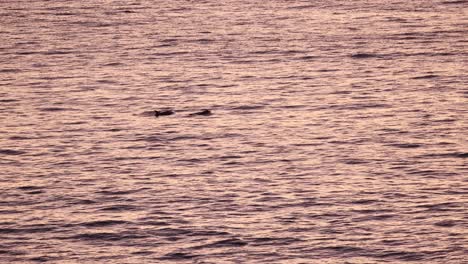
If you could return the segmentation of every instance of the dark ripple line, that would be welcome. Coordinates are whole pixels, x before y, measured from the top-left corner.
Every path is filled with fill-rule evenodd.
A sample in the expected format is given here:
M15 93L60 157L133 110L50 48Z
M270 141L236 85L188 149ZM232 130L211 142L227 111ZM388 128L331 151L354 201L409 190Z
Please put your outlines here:
M380 55L368 53L356 53L349 56L352 58L356 59L360 59L377 58L382 56Z
M242 106L237 106L230 108L233 110L254 110L261 109L265 108L265 105L240 105Z
M91 227L99 227L112 226L116 225L129 224L130 222L118 220L102 220L98 221L86 222L79 224L80 226Z
M7 149L0 149L0 154L7 155L21 155L27 153L24 151L15 150Z
M18 73L22 71L19 69L0 69L0 73ZM0 101L4 101L2 100L0 100Z
M289 245L295 243L303 242L304 240L297 238L285 238L265 237L259 237L261 238L257 238L249 239L248 241L250 246L265 246L282 245L280 246Z
M132 205L113 205L115 206L111 206L100 208L99 211L113 211L117 212L124 211L135 211L139 209L140 208Z
M34 227L30 228L1 228L0 230L0 234L14 234L41 233L46 233L52 231L56 229L55 227Z
M463 4L468 3L468 1L464 0L456 0L454 1L450 1L442 2L442 4L450 5Z
M9 255L16 256L23 255L27 255L28 253L24 251L20 251L10 250L11 249L7 250L2 250L4 249L0 250L0 255Z
M30 185L26 185L28 186L21 186L16 188L19 190L23 190L27 191L32 190L37 190L42 188L42 187Z
M41 111L50 112L67 111L72 111L77 109L68 108L56 107L47 107L45 108L40 108L39 110Z
M430 79L440 77L439 75L429 74L427 75L425 75L413 77L410 79L416 79L414 80L421 79Z
M387 145L390 146L400 148L419 148L423 146L421 144L411 143L396 143L395 144L391 144Z
M424 259L424 254L418 252L398 251L384 251L383 253L379 253L376 255L377 257L386 258L392 258L409 261L413 261L420 260Z
M336 245L338 246L330 246L318 248L317 250L320 250L333 251L337 253L346 253L357 252L361 252L365 250L365 249L359 247L349 246L340 246Z
M193 234L193 231L188 230L184 229L172 228L162 228L148 233L159 236L171 236L186 235Z
M359 110L369 108L391 108L392 106L388 104L370 103L368 104L360 104L340 105L330 105L319 108L320 109L327 109L346 110Z
M107 195L124 195L129 194L136 193L146 188L139 188L141 189L129 190L124 191L116 190L117 191L109 190L105 190L97 192L97 193ZM121 160L125 160L127 159L123 159Z
M453 220L444 220L434 223L435 226L444 227L452 227L457 225L458 223L457 221Z
M98 233L86 233L73 236L69 237L69 239L75 239L89 241L117 241L131 239L142 239L150 237L148 236L150 235L138 234L131 233L133 234L117 233L104 232L100 232Z
M446 157L459 158L468 158L468 152L454 152L450 153L434 153L421 155L415 156L418 158L442 158Z
M237 238L229 238L231 239L226 239L218 241L204 245L197 246L190 248L193 249L212 248L232 247L240 247L248 245L248 242L242 240Z
M196 257L199 255L189 254L191 253L177 252L171 252L173 253L169 253L158 259L163 260L180 260L191 259Z

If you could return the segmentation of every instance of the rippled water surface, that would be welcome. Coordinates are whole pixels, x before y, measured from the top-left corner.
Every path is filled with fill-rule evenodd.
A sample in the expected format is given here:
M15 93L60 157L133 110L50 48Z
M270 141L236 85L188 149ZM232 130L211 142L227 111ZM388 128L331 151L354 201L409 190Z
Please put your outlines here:
M463 0L367 1L232 0L224 1L141 0L137 1L24 1L2 0L0 6L0 263L326 263L332 264L393 263L468 263L468 141L468 2ZM153 110L174 109L175 115L154 117ZM202 109L211 109L211 116L189 116Z

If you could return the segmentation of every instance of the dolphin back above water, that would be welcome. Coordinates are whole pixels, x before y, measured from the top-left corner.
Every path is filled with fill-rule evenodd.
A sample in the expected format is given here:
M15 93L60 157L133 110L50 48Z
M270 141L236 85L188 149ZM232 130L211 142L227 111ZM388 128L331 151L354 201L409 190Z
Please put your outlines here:
M160 110L155 110L154 113L155 117L164 116L166 116L171 115L175 113L173 110L164 110L158 111Z
M192 113L188 116L207 116L212 115L212 112L211 111L207 109L203 109L203 110L198 112Z

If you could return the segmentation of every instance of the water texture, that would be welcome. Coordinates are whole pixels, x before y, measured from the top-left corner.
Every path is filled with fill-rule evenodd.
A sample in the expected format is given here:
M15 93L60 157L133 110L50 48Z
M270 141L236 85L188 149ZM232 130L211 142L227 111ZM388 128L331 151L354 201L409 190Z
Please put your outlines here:
M467 136L468 125L468 1L443 0L387 1L290 0L252 1L241 0L213 1L149 0L129 1L1 0L0 13L0 263L310 263L342 264L385 263L468 263L468 148ZM174 109L175 115L155 117L152 112L158 109ZM203 109L211 109L211 116L188 116Z

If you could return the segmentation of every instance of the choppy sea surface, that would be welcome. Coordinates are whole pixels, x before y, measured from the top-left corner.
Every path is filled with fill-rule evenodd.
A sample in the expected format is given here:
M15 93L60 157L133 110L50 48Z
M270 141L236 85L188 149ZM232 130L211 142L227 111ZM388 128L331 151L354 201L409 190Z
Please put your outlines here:
M0 263L315 263L338 264L389 263L468 263L468 0L367 1L232 0L222 1L141 0L127 1L38 1L1 0L0 13ZM153 110L174 109L175 115L154 117ZM212 116L189 116L200 109L211 109Z

